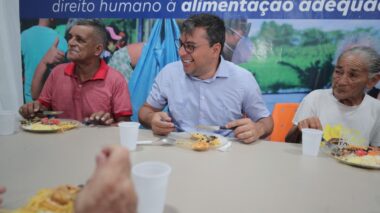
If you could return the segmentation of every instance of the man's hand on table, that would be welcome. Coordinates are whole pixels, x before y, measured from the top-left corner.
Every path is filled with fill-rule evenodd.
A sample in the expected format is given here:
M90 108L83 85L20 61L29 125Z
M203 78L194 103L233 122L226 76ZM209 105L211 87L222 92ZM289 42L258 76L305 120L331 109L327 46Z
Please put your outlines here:
M118 145L104 147L96 158L96 168L93 174L78 196L75 202L75 213L103 213L107 212L122 213L136 213L137 198L131 178L131 165L128 150Z
M114 120L110 113L105 112L101 111L100 112L96 112L92 114L89 118L85 118L84 121L86 123L100 125L106 125L106 126L110 125L114 123Z
M171 117L165 112L155 112L152 117L151 122L151 128L154 134L163 135L167 135L171 132L175 131L175 126L173 122L172 124L172 120Z
M37 112L42 111L44 111L48 109L44 106L38 101L33 101L35 102L30 102L23 105L19 108L19 112L21 116L27 119L29 119L35 117Z
M227 128L234 129L234 134L236 138L244 143L251 143L255 141L261 137L265 132L261 124L253 122L250 118L243 118L228 123L226 126Z
M304 128L309 128L322 130L322 125L318 117L310 117L308 118L307 118L299 122L298 123L298 130L300 131Z

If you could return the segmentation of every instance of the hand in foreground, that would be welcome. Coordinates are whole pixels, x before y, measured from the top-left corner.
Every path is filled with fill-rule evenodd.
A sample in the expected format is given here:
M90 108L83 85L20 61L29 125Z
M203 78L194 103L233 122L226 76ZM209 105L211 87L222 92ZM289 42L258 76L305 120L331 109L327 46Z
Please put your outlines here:
M175 126L170 116L165 112L155 112L151 120L151 127L154 134L163 135L167 135L171 132L175 130Z
M264 133L263 127L259 124L252 121L251 119L247 118L243 118L228 123L226 126L228 128L235 128L234 132L235 136L238 140L243 142L246 143L251 143L255 141L261 137Z
M322 125L318 117L309 117L311 118L307 118L303 120L298 123L298 130L300 131L304 128L309 128L322 130Z
M107 212L118 213L136 213L137 198L130 175L131 167L128 150L120 146L119 145L105 147L96 157L96 168L93 174L78 196L75 202L75 213L103 213Z
M21 116L27 119L29 119L35 117L37 112L46 110L46 107L45 107L37 101L33 101L35 102L30 102L23 105L19 108L19 112Z
M57 37L54 42L50 49L48 51L42 59L42 62L46 64L46 65L51 64L55 64L59 63L63 61L65 57L65 53L58 49L59 39L58 37Z
M111 114L106 112L100 111L101 112L96 112L92 114L89 118L85 118L85 123L96 124L103 125L107 125L107 126L112 124L113 122L114 124L114 120L111 115Z
M3 200L2 194L6 192L6 188L5 187L0 185L0 208L2 206Z

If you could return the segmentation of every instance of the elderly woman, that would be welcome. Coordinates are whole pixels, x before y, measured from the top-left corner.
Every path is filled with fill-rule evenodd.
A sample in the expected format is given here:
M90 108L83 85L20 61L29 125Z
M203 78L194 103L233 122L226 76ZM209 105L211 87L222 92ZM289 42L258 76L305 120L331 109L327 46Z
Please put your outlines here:
M332 89L316 90L307 95L301 103L297 111L293 120L293 126L287 135L286 142L301 142L301 128L307 128L320 129L324 131L324 139L337 138L341 138L347 143L364 146L380 146L380 102L366 94L366 90L371 89L377 82L380 78L380 57L378 53L369 47L354 47L343 52L339 57L334 70L332 78Z

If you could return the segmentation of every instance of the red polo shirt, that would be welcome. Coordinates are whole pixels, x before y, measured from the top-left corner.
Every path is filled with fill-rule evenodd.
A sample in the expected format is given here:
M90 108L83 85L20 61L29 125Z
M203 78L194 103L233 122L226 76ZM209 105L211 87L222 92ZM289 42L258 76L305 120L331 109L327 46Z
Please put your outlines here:
M47 107L57 111L63 111L64 113L58 116L61 118L68 118L83 121L83 118L90 117L92 113L101 111L108 112L116 119L121 116L128 116L132 115L132 109L130 101L130 97L127 84L122 74L106 64L104 60L101 60L100 67L91 79L82 83L79 78L74 72L75 65L73 62L59 65L54 68L48 78L45 84L38 100L40 103Z

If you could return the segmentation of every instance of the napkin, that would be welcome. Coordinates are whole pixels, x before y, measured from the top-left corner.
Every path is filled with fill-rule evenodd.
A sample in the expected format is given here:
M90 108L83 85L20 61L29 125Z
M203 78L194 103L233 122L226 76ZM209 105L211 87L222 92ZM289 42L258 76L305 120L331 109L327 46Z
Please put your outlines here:
M227 143L217 149L218 150L222 152L225 152L229 150L232 144L232 143L233 142L229 141Z
M151 140L140 140L142 141L137 141L137 145L146 144L151 144L154 142Z

